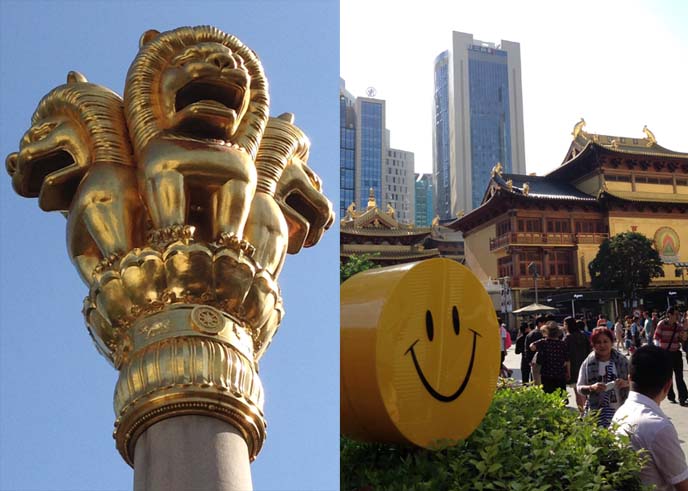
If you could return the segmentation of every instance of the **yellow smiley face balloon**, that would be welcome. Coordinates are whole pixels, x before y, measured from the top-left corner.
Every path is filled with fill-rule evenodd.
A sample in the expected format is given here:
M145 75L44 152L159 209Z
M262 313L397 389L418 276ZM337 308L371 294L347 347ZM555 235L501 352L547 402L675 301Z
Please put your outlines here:
M340 392L342 433L359 440L408 443L432 449L438 440L464 440L481 422L494 396L500 364L499 327L492 302L480 282L466 267L447 259L433 259L420 262L372 270L355 275L341 286L341 375Z

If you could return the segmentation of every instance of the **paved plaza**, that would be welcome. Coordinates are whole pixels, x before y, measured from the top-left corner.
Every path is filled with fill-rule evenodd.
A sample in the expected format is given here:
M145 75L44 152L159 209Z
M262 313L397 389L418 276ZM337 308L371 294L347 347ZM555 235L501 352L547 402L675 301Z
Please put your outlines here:
M688 457L688 407L683 407L677 404L672 404L666 399L659 405L666 415L671 418L673 423L677 430L683 451ZM520 365L521 355L514 354L514 345L508 350L505 362L505 366L513 371L513 378L520 381L521 377ZM575 409L575 397L572 388L568 387L569 397L569 406ZM684 380L688 381L688 364L685 359L685 353L683 353L684 357Z

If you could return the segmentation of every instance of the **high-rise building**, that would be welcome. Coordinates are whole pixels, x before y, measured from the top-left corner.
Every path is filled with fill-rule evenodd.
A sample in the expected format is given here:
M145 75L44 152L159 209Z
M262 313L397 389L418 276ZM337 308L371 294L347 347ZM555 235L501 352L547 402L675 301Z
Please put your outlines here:
M432 174L415 174L415 227L430 227L434 217L433 202L433 183Z
M479 206L493 167L499 162L506 173L525 173L525 160L521 80L520 47L518 43L503 40L498 47L493 43L474 40L471 34L452 32L452 48L439 54L435 60L434 75L433 166L435 197L435 210L441 219L453 219L460 210L467 212Z
M382 188L382 173L383 161L387 153L385 133L385 101L366 97L357 97L355 101L356 132L355 145L356 167L355 178L356 190L355 194L357 204L367 203L370 188L374 190L375 197L378 203L383 203Z
M415 194L414 177L414 153L398 149L388 148L387 155L383 168L383 179L385 195L384 200L385 204L389 204L395 211L397 221L406 224L413 223L415 205L414 198Z
M340 205L339 214L340 218L344 218L348 205L356 200L355 193L355 118L354 106L355 99L345 88L344 81L340 78Z
M389 133L385 125L385 100L368 97L355 97L346 90L344 80L340 79L340 216L344 217L349 206L353 201L360 209L364 209L368 201L370 189L373 189L376 202L385 210L387 205L394 208L397 220L403 223L412 223L414 216L414 198L413 153L389 147Z

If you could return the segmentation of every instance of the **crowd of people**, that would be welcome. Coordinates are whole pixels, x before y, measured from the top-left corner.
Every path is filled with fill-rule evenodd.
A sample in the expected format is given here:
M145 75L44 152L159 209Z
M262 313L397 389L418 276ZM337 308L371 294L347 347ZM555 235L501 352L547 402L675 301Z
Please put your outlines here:
M618 431L630 434L633 448L646 450L651 458L642 475L643 482L657 485L657 489L678 489L688 491L688 468L674 427L658 406L666 398L673 403L688 407L688 393L683 374L683 352L688 363L688 314L670 306L665 312L644 312L619 318L613 324L601 313L592 329L582 320L566 317L561 325L551 317L541 316L530 322L522 323L515 344L515 352L521 355L521 376L523 382L539 385L549 394L561 388L566 395L566 385L572 386L579 411L583 414L594 414L600 426L609 427L614 420Z

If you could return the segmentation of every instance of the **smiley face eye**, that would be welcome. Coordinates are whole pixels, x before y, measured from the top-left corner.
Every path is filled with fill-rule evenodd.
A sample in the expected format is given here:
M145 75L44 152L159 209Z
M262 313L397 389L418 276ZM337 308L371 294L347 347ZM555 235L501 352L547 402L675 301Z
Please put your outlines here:
M432 341L434 336L434 328L432 316L430 310L426 311L426 330L429 341Z
M452 318L454 331L456 335L458 335L460 331L460 322L458 310L456 306L453 306L452 311Z

